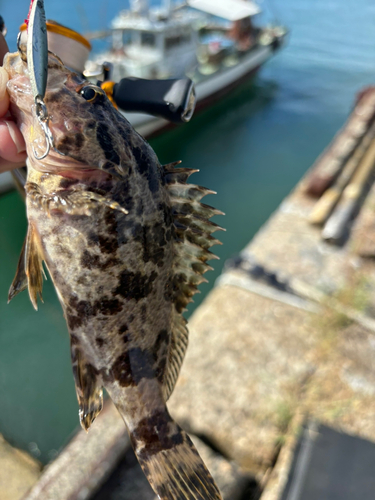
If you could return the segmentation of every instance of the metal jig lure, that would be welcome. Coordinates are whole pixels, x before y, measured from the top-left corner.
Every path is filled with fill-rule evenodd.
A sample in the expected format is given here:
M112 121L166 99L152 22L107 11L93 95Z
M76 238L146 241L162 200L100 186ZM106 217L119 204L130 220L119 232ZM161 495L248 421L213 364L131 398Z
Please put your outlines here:
M44 99L47 85L48 65L48 47L46 19L43 0L32 0L28 21L27 56L27 62L32 91L34 99L36 115L39 123L45 135L46 143L46 150L40 157L33 147L34 157L38 160L44 159L49 153L51 148L62 156L65 154L56 149L51 131L49 127L49 117L47 108ZM19 48L19 38L18 40L18 50Z

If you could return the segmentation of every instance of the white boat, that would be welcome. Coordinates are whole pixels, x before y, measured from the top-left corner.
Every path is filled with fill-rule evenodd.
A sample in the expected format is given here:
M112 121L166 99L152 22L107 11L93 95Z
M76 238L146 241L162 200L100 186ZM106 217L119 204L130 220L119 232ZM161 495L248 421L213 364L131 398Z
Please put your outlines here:
M208 105L257 72L260 68L284 43L288 31L284 26L254 27L253 18L262 12L257 5L247 0L188 0L188 4L172 7L170 3L158 8L149 8L146 0L133 0L131 10L121 11L113 21L110 30L111 42L109 50L96 55L86 63L85 75L89 77L100 75L104 63L110 63L112 68L110 76L111 80L118 81L125 77L153 78L177 78L187 76L195 82L198 110ZM145 114L125 112L126 116L140 133L148 138L171 126L171 122ZM218 16L226 21L218 22Z

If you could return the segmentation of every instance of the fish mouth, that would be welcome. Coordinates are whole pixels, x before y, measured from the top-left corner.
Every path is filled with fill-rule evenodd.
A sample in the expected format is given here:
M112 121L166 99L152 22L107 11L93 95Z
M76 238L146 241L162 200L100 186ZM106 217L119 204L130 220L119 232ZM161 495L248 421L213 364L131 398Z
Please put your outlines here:
M23 61L18 53L7 53L4 58L3 68L8 72L9 80L7 83L7 89L10 96L11 104L11 111L13 115L14 107L16 106L26 113L30 115L31 107L33 103L32 91L28 73L27 64Z
M34 150L39 157L46 151L47 145L47 138L36 115L36 107L32 91L27 64L18 52L15 53L7 53L4 59L3 67L7 71L9 78L7 84L7 88L10 99L10 111L13 118L19 125L22 133L25 139L29 161L33 166L39 170L47 172L56 171L59 167L63 170L71 168L72 158L65 157L52 150L42 163L35 157ZM47 87L47 91L60 89L66 80L59 70L58 75L54 75L49 80ZM50 113L48 125L53 137L58 136L65 133L65 125L58 120L55 124Z
M49 140L36 113L36 106L32 91L27 64L21 54L17 52L5 54L4 67L9 76L7 87L10 98L10 111L13 118L18 125L25 140L28 157L28 162L35 170L82 179L91 178L95 176L101 178L108 177L109 173L94 173L94 170L101 170L100 162L95 160L92 165L87 163L87 159L83 156L66 153L60 145L66 137L74 137L77 131L84 135L83 127L74 124L74 98L77 94L77 89L83 80L65 68L62 62L52 54L49 54L49 67L46 93L44 101L47 107L48 119L47 125L54 144L46 142ZM47 155L43 156L51 145ZM65 101L65 106L60 102Z
M3 66L9 76L9 80L7 84L8 93L10 94L11 100L14 103L25 112L30 112L30 109L34 102L27 63L23 59L18 52L13 53L7 53L4 58ZM53 71L48 76L46 94L60 90L66 82L67 78L67 74L64 72L65 68L61 62L55 57L50 55L49 63L55 63L54 70L57 65L57 71ZM57 60L58 65L55 64Z
M24 75L28 74L27 64L21 58L19 52L11 53L8 52L4 57L3 67L9 75L9 79L15 78L19 75Z

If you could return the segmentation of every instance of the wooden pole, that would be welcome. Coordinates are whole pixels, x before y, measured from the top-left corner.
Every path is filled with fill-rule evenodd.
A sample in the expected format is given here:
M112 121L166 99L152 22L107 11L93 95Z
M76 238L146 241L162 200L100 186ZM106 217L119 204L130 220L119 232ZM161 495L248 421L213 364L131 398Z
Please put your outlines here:
M375 124L373 124L368 131L356 149L353 155L346 164L343 170L332 187L326 190L315 205L314 208L309 217L309 221L313 224L319 225L323 225L331 214L344 190L347 185L350 181L361 162L362 159L375 137Z
M322 234L323 239L336 244L340 244L345 238L346 234L350 228L350 224L365 194L373 175L375 163L375 141L374 139L363 158L352 179L343 192L342 197L334 212L327 221L324 227Z
M366 133L370 125L374 122L375 116L375 88L369 88L360 96L359 100L344 126L338 133L330 144L319 157L312 168L306 180L305 187L305 192L309 195L319 198L333 183L336 179L355 150L359 142Z

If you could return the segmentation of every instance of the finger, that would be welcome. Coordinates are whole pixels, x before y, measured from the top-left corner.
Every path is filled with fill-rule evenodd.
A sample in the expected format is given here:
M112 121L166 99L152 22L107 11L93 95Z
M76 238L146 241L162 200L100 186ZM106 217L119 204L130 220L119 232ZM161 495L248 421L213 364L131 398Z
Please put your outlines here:
M9 96L7 92L8 73L6 71L3 67L0 67L0 117L2 117L7 113L9 106Z
M25 155L25 159L22 161L20 161L13 163L8 162L8 161L1 158L0 159L0 173L4 173L4 172L8 171L25 166L26 162L26 153Z
M6 71L0 66L0 117L4 116L8 110L9 106L9 98L8 94L6 90L6 86L8 79L8 75ZM3 64L3 59L5 55L9 50L7 43L3 35L0 32L0 63Z
M21 134L14 122L2 120L4 121L0 121L0 173L9 170L23 166L27 157L25 149L25 144ZM9 98L6 87L8 80L8 75L4 68L0 66L0 117L3 117L7 113L9 106ZM5 54L10 51L3 35L0 32L0 61L2 64Z
M24 140L20 131L14 122L4 120L0 122L0 157L1 157L9 162L18 162L24 160L26 157L26 148Z
M3 59L6 53L9 52L9 49L6 41L3 35L0 32L0 60L1 64L3 63Z

